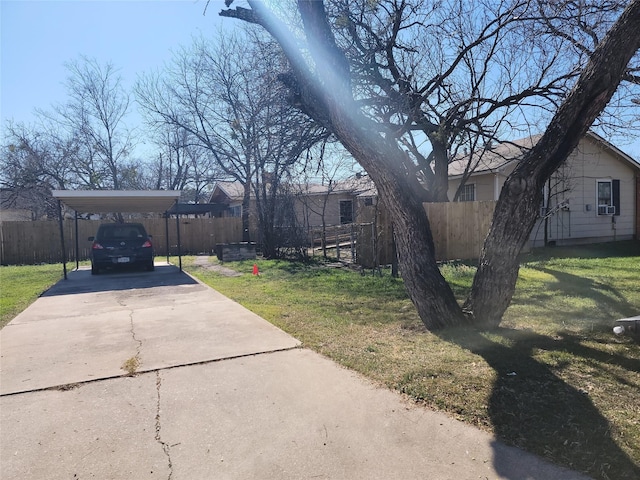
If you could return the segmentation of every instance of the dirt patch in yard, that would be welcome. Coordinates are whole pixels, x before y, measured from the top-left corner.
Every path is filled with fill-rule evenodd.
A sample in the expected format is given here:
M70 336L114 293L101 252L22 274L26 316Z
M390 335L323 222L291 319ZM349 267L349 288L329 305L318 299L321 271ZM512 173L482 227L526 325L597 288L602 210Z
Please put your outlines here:
M240 276L243 274L236 271L218 264L214 264L210 262L210 256L197 256L194 261L194 265L203 268L207 270L213 271L222 275L230 277L235 277Z

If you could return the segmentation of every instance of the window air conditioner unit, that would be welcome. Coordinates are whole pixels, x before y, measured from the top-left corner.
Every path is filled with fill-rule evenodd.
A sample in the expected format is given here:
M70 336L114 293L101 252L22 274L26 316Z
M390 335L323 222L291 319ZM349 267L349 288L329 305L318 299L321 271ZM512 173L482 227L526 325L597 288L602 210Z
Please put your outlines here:
M617 207L613 206L601 205L603 206L598 206L598 215L614 215L616 212L616 208Z

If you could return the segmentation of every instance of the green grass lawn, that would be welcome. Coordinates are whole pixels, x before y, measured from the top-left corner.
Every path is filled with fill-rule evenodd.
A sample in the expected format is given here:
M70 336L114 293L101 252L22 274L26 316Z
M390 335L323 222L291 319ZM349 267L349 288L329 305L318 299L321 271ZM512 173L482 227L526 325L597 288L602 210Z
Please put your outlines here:
M0 328L4 327L7 323L36 299L45 291L63 277L62 264L48 264L29 266L0 266Z
M277 261L258 261L260 276L252 276L253 262L227 263L223 266L244 273L235 278L210 268L194 265L192 258L182 260L187 271L301 340L304 345L377 382L411 397L415 401L497 434L504 441L600 479L640 479L640 346L628 337L614 337L611 327L614 319L640 314L640 245L637 241L616 244L567 249L556 248L524 256L516 294L500 328L490 332L444 331L436 335L425 331L400 281L385 273L382 277L344 269ZM471 284L475 268L465 264L444 264L441 269L461 300Z
M615 337L611 330L614 319L640 314L640 242L623 242L570 249L555 248L523 256L516 294L500 328L486 333L452 329L434 335L424 329L400 281L385 273L381 276L322 265L258 260L260 276L251 275L254 262L224 263L224 267L243 273L235 277L224 275L214 257L206 267L195 263L193 257L183 257L184 269L299 339L306 346L419 403L494 433L507 442L599 479L640 479L640 346L629 337ZM62 275L60 264L28 267L0 267L1 313L2 326ZM469 287L476 268L462 263L442 264L442 271L462 301Z

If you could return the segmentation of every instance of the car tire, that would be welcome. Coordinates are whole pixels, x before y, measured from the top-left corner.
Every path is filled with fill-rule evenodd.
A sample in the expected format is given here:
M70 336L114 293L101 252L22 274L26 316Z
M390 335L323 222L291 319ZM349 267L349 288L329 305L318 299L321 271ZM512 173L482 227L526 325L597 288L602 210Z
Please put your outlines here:
M94 275L98 275L99 273L99 269L96 265L92 264L91 267L91 274Z
M155 267L153 261L151 261L151 263L147 265L146 270L149 271L154 271L155 269Z

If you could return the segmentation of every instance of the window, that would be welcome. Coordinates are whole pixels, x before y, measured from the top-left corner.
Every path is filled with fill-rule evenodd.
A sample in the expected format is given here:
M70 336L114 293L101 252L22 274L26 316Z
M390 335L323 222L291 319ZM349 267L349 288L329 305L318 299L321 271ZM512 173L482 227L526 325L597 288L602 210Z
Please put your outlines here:
M239 205L235 206L229 207L227 216L232 217L241 217L242 215L242 205Z
M462 189L458 198L459 203L460 202L471 201L475 201L475 184L465 184Z
M351 200L344 200L340 202L340 223L344 224L353 223L353 205Z
M597 210L597 215L620 215L620 210L619 189L620 185L619 180L599 179L596 182Z

